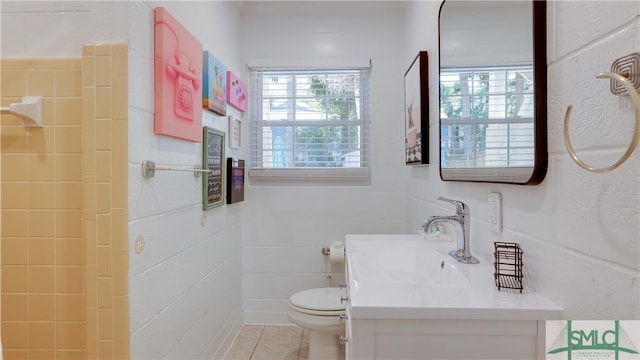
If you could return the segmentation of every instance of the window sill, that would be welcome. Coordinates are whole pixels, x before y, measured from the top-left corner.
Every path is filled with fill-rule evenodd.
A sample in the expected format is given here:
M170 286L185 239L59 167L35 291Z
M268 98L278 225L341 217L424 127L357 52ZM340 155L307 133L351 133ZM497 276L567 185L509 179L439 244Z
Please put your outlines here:
M285 168L255 168L249 170L249 184L252 186L367 186L371 184L370 176L370 172L368 168L309 168L305 169Z

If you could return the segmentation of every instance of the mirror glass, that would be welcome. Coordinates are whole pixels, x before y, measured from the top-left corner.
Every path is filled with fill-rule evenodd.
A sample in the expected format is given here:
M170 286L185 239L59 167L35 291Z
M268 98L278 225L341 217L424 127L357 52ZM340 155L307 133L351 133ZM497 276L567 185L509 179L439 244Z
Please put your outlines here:
M546 174L547 162L546 119L546 7L545 1L469 1L447 0L442 3L439 16L440 98L440 172L442 180L497 182L524 184L539 184Z

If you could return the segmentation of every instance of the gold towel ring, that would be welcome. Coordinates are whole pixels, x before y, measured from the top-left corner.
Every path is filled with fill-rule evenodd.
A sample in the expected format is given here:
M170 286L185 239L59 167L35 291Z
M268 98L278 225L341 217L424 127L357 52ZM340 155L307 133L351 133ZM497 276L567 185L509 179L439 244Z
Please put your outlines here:
M569 105L566 112L564 122L564 138L566 147L572 159L581 167L589 171L597 173L604 173L612 170L618 167L628 159L637 146L640 140L640 96L631 82L625 77L616 73L602 73L595 76L598 78L608 78L617 80L626 88L634 106L635 114L635 126L633 138L626 151L621 158L609 167L599 168L593 167L587 164L578 157L573 148L570 141L569 130L569 126L570 114L572 109L572 105Z

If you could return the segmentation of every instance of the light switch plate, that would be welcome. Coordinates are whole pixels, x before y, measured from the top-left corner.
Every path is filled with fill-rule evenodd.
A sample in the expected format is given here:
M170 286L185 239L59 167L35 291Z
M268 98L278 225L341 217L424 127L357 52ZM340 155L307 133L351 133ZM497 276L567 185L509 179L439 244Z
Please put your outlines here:
M492 231L497 233L501 233L502 227L502 213L501 194L496 192L491 192L489 195L489 224Z

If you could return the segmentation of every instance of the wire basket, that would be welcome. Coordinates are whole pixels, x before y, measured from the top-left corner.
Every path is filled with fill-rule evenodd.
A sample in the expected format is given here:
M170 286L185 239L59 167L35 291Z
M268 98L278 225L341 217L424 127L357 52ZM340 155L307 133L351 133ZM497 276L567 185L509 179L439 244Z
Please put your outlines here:
M518 243L500 242L494 242L495 251L494 252L494 273L495 283L499 291L503 288L512 289L518 289L522 294L523 286L523 274L522 270L523 266L522 255L523 257L523 252Z

